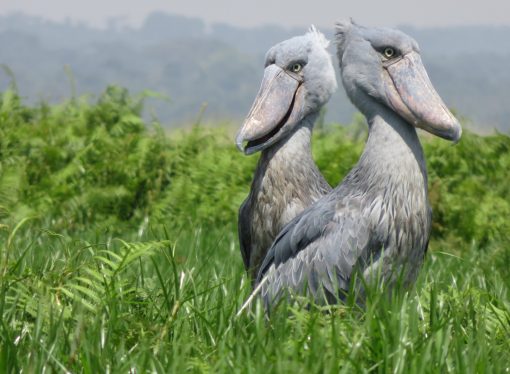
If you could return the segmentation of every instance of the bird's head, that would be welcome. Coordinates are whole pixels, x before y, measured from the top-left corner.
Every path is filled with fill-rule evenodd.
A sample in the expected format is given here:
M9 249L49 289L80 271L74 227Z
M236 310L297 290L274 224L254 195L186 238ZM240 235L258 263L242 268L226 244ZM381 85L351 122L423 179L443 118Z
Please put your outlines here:
M462 131L458 121L446 106L434 88L421 61L420 52L417 42L409 36L397 30L386 28L368 28L355 24L352 20L338 23L336 27L336 40L338 57L340 64L342 80L347 93L352 101L360 110L366 114L374 107L374 101L391 109L412 125L438 136L455 142L460 139Z
M264 75L259 91L250 111L236 137L236 143L239 149L246 154L251 154L266 148L286 137L296 129L298 124L308 115L318 111L329 99L337 87L336 79L331 57L327 50L329 43L322 33L317 30L312 26L305 35L292 38L273 46L266 54Z

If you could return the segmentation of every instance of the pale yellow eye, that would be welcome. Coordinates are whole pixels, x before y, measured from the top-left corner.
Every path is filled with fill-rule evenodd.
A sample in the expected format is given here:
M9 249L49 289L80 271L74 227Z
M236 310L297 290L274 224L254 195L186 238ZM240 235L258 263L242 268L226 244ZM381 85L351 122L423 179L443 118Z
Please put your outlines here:
M390 47L386 47L384 50L384 55L386 58L390 58L394 57L395 54L395 50L394 49Z
M302 65L300 63L296 63L291 66L291 70L295 73L299 73L302 69Z

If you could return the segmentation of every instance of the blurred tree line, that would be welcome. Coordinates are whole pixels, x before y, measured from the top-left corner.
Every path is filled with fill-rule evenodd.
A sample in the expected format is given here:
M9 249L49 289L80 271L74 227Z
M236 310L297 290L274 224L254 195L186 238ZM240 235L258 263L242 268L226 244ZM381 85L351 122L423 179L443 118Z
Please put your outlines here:
M132 28L114 20L106 29L95 29L82 24L56 23L20 14L0 16L0 63L8 66L16 77L20 93L34 102L41 99L55 104L72 94L93 94L97 98L107 84L118 84L136 92L151 89L169 97L169 101L149 101L145 115L148 119L153 112L167 126L179 126L195 118L203 104L208 103L203 120L212 121L228 119L238 120L246 114L257 91L262 76L264 55L270 46L289 37L305 33L305 28L286 29L278 26L263 26L249 29L220 24L206 25L202 20L154 12L140 28ZM510 27L464 27L437 29L418 29L405 26L401 28L417 39L420 44L426 66L433 82L449 106L454 108L471 119L471 126L478 131L486 131L495 127L503 131L510 131L510 104L506 90L510 83ZM355 111L340 87L328 106L327 121L350 122ZM0 87L5 88L12 78L0 71ZM325 29L326 36L332 37L332 30Z

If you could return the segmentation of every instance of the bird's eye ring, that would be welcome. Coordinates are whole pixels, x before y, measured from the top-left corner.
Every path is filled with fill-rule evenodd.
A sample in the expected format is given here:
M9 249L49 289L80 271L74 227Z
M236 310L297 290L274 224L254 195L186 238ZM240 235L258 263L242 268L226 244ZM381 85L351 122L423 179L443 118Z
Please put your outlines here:
M297 73L299 73L302 69L303 65L299 63L295 63L291 65L291 68L292 72Z
M385 57L387 58L391 58L395 56L395 51L394 49L390 47L386 47L383 52Z

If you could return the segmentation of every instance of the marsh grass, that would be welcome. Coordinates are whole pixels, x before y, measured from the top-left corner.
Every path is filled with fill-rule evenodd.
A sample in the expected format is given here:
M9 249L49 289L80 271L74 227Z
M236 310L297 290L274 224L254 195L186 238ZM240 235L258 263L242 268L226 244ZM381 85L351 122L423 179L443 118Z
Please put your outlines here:
M507 282L483 254L475 251L461 257L435 251L429 255L416 287L406 292L398 290L389 297L378 289L370 291L365 311L351 304L327 308L327 312L320 307L308 309L282 304L267 320L260 304L238 317L234 316L249 292L248 282L243 273L234 232L196 230L172 240L160 232L126 241L106 236L62 236L31 227L27 222L2 248L3 260L9 254L8 262L3 261L0 299L2 371L41 372L45 371L112 372L146 371L169 372L342 372L366 371L408 373L413 372L506 372L510 364L510 319Z

